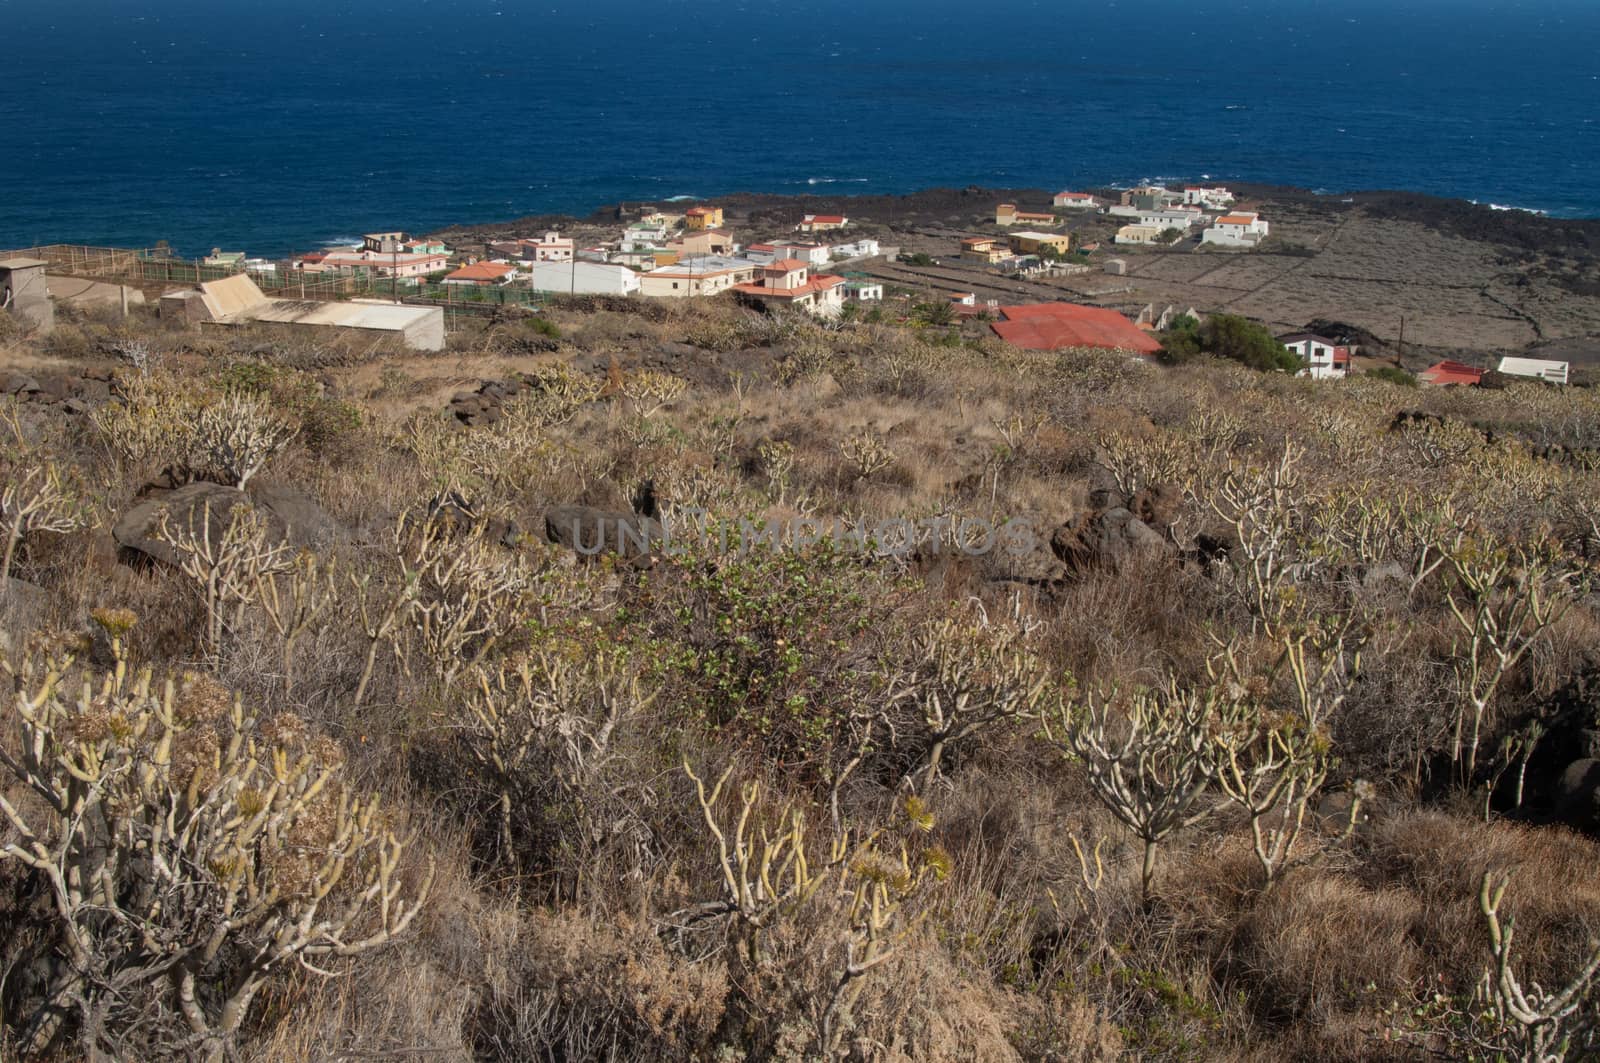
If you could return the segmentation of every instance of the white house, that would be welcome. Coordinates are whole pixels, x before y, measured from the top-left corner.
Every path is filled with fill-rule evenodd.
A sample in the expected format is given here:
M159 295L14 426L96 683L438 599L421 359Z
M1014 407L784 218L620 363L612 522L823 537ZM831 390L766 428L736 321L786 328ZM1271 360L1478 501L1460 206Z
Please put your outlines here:
M1234 195L1223 186L1185 186L1182 203L1208 209L1225 210L1235 201Z
M626 252L652 249L664 246L670 237L670 231L666 225L639 222L628 226L623 232L619 249Z
M814 267L826 266L831 260L832 250L831 246L809 242L780 242L773 244L773 260L794 259L802 260Z
M562 262L535 262L528 267L532 288L537 291L578 294L598 294L629 295L641 289L640 275L625 266L614 264L603 264L585 260Z
M1157 227L1162 229L1175 228L1185 231L1204 220L1204 213L1195 207L1179 207L1149 208L1126 205L1119 205L1108 208L1107 213L1113 216L1129 218L1131 224Z
M1497 371L1508 375L1538 379L1551 383L1564 385L1568 383L1569 369L1569 362L1515 357L1502 357Z
M847 279L841 290L843 298L848 301L865 302L878 302L883 300L884 294L883 285L878 281L867 279Z
M575 252L575 243L571 238L562 238L558 232L550 231L545 233L537 240L523 240L524 253L528 259L535 262L565 262L573 259Z
M1053 206L1057 208L1070 209L1085 209L1092 210L1098 208L1098 201L1091 195L1086 193L1067 191L1063 191L1055 194L1053 198Z
M761 280L735 285L733 289L741 299L758 304L799 308L821 317L835 317L842 308L844 278L826 274L813 274L807 261L795 258L778 260L761 268Z
M1309 333L1298 333L1278 338L1279 342L1305 362L1305 367L1296 375L1318 379L1344 378L1350 375L1352 352L1351 348L1324 337Z
M841 215L806 214L800 224L796 226L796 231L810 233L830 231L844 228L848 223L848 217Z
M754 280L762 267L747 259L721 256L701 256L652 270L640 276L641 295L656 297L691 297L717 294Z
M1255 212L1236 212L1220 216L1202 235L1202 243L1231 247L1254 248L1269 234L1269 223Z
M837 258L855 258L876 256L881 253L879 241L869 238L863 238L850 243L845 243L834 245L830 248L830 257Z

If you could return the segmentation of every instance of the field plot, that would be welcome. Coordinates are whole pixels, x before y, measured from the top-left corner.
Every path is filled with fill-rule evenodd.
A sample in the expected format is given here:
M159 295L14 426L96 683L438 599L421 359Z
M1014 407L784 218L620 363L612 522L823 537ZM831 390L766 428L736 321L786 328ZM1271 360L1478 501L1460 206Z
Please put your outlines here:
M1247 315L1284 329L1300 328L1317 319L1339 320L1362 328L1393 343L1399 339L1402 318L1406 346L1506 350L1554 340L1600 336L1600 298L1574 292L1534 273L1524 259L1497 245L1441 232L1419 223L1378 220L1356 210L1339 215L1291 209L1273 214L1274 234L1285 246L1306 249L1310 254L1256 253L1129 254L1129 280L1137 290L1129 297L1156 303L1191 304L1204 311L1226 311Z

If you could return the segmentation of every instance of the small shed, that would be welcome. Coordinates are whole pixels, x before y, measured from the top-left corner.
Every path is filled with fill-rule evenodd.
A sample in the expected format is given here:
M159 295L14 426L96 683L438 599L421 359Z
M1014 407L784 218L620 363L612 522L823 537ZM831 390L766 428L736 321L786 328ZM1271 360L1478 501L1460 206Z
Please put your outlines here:
M32 330L42 333L50 332L54 324L54 307L50 300L45 270L48 264L41 260L20 257L0 260L0 306L19 318Z
M1127 263L1125 259L1115 258L1106 260L1104 268L1106 274L1117 276L1124 276L1127 272Z

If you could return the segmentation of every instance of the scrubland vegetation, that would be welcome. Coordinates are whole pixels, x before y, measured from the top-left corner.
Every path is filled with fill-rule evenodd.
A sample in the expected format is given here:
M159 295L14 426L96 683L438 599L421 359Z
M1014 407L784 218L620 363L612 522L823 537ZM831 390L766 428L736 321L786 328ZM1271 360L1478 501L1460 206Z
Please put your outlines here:
M262 332L180 332L153 321L69 321L48 341L7 334L6 361L37 375L116 365L108 397L77 413L18 394L0 410L5 699L0 715L0 1008L5 1054L25 1058L661 1060L1584 1059L1600 1052L1595 989L1600 912L1594 759L1599 753L1600 398L1590 390L1423 391L1379 378L1314 383L1197 355L1165 368L1095 353L1028 354L953 328L775 321L714 304L666 308L593 302L475 325L432 358ZM706 529L648 554L574 551L545 534L549 509L577 505ZM835 521L864 533L741 548L741 528ZM981 530L1010 523L1033 533L1019 548L984 549ZM484 380L498 383L468 418L447 407ZM887 518L916 521L912 542L873 540Z

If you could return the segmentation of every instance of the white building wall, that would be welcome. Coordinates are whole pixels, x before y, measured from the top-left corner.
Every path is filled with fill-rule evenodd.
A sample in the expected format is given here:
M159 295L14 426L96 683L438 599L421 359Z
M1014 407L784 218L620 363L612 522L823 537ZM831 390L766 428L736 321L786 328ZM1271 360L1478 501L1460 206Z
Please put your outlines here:
M574 262L543 262L531 264L528 271L533 290L560 293L625 295L640 291L640 276L623 265L601 264L582 260Z

